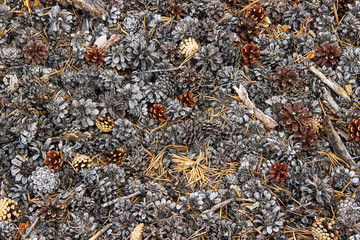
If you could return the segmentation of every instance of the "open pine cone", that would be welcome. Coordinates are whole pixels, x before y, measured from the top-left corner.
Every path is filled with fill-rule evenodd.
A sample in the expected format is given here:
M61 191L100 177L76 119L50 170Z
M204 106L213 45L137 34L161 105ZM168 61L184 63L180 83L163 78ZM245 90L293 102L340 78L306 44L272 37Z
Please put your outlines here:
M20 212L19 208L18 207L18 203L15 201L9 198L2 198L4 199L0 199L0 221L6 221L10 222L19 216Z
M243 60L244 60L245 64L253 64L257 61L259 60L260 56L260 48L254 44L245 44L241 51Z
M40 208L37 210L37 214L41 216L41 220L44 221L54 221L62 217L66 209L66 205L61 201L59 201L59 196L55 197L56 198L51 198L48 196L46 196L43 201L37 203Z
M331 44L331 45L327 42L325 42L319 47L315 50L315 54L314 61L318 64L316 65L329 67L336 66L340 60L341 52L337 45L335 44Z
M44 160L45 165L46 165L50 168L54 169L55 170L59 169L63 164L64 158L62 153L58 151L53 150L48 152Z
M348 126L349 134L352 139L354 139L355 142L360 142L360 118L356 119L354 119L350 122Z
M88 64L94 64L98 66L102 65L104 59L106 55L102 48L98 48L95 46L93 46L93 48L87 50L87 52L85 55L86 61L87 59Z
M257 5L252 5L251 7L247 9L245 17L249 17L251 18L258 23L262 22L266 17L266 13L262 7Z
M166 107L160 104L155 104L150 108L149 113L150 117L154 119L154 120L159 122L163 122L167 120L167 114L165 113Z
M296 87L299 85L300 81L299 77L295 69L292 68L288 66L280 66L275 69L275 73L271 76L271 83L272 87L276 88L279 92L290 92Z
M34 65L37 64L44 64L46 61L49 55L48 47L41 41L32 42L32 41L25 46L23 50L25 58L26 58L25 62L28 63L30 63Z
M289 132L290 133L298 132L301 126L308 126L311 121L311 112L308 111L308 108L303 108L303 102L300 100L291 105L290 103L286 103L283 110L280 111L279 115L284 119L280 121L280 124L286 128Z
M283 182L289 177L288 172L289 171L288 166L285 162L280 163L276 161L272 167L270 167L270 178L272 178L276 181L281 182Z

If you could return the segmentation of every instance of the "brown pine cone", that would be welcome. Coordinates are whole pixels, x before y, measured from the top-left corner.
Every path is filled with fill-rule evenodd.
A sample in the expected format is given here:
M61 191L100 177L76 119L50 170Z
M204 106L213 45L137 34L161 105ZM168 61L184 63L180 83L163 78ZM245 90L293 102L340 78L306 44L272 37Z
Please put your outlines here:
M194 95L192 92L184 92L183 94L179 96L179 102L183 105L187 107L189 107L193 109L194 109L195 105L198 100Z
M53 150L49 152L48 152L44 160L45 166L46 164L49 168L53 168L55 170L59 169L63 164L64 158L62 153L58 151Z
M127 156L127 150L125 146L121 146L123 147L118 148L114 151L110 153L111 154L107 157L107 161L111 163L118 163L123 161Z
M315 54L314 61L318 64L316 65L329 67L336 66L340 60L341 52L337 45L333 44L329 45L329 44L330 43L326 42L319 47L315 50Z
M257 5L252 5L251 7L247 9L245 16L245 17L249 17L256 21L258 23L262 22L266 17L266 13L262 7Z
M7 198L2 198L4 199L0 199L0 221L6 221L10 222L14 220L14 219L18 217L21 211L18 208L18 203L15 201L11 199Z
M98 48L95 46L93 46L93 48L87 50L87 53L85 55L86 61L87 59L88 64L93 65L91 64L96 64L98 66L102 65L104 58L106 55L106 53L104 53L102 48Z
M292 68L288 66L280 66L275 69L275 73L271 76L271 85L279 91L282 92L291 92L293 89L299 85L300 81L299 77L295 69Z
M242 53L242 57L246 65L247 64L253 64L257 61L259 60L260 56L260 48L254 44L245 44L241 51Z
M291 105L290 103L286 103L284 107L285 109L281 110L279 114L279 115L284 119L280 121L280 124L286 128L289 132L290 133L298 132L301 126L305 126L307 127L311 121L311 112L308 111L308 108L303 108L303 102L300 100Z
M155 104L150 108L149 113L150 117L154 119L154 120L159 122L163 122L167 120L167 114L165 113L166 107L160 104Z
M102 132L111 132L114 126L114 121L110 116L104 115L100 117L96 120L96 125L98 129Z
M310 128L306 126L301 126L299 131L294 134L294 137L300 139L301 143L302 141L302 146L304 150L308 150L316 144L318 138L315 130Z
M270 167L270 178L272 178L276 181L280 182L284 182L289 176L288 173L289 169L287 164L284 162L281 163L277 162L276 161L272 167Z
M66 209L66 205L61 201L59 201L59 196L55 197L56 198L51 198L48 196L46 196L43 201L38 202L37 204L40 208L37 210L37 214L41 216L41 220L44 221L54 221L62 217Z
M93 163L91 158L85 155L81 154L77 154L75 158L73 159L72 164L72 165L76 172L80 171L83 168L87 168L91 166L92 164Z
M249 17L245 17L243 16L238 24L238 25L236 28L236 32L238 33L239 37L243 39L244 40L249 41L251 40L259 34L258 22L253 19L254 18Z
M354 139L355 142L360 142L360 118L356 119L354 119L350 122L348 126L349 134L352 139Z
M180 20L180 17L184 17L185 15L183 11L183 7L182 5L173 3L167 10L166 16L167 14L167 16L176 20Z
M41 41L37 41L35 42L31 41L25 46L23 50L24 54L25 59L26 58L25 62L28 63L30 63L34 65L37 64L44 64L46 61L49 55L48 47Z

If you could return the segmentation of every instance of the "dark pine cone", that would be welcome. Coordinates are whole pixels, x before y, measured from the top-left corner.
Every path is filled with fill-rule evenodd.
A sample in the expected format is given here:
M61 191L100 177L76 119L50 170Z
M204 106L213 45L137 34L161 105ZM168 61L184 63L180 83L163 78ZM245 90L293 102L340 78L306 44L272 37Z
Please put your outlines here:
M104 115L100 117L96 120L96 125L98 129L102 132L111 132L114 126L114 121L110 116Z
M258 35L259 31L257 24L259 23L252 18L250 17L245 17L243 16L238 24L237 28L236 26L236 30L238 33L240 38L241 38L244 40L249 41L251 40Z
M299 85L300 81L299 77L295 69L292 68L288 66L280 66L275 69L276 72L272 75L271 80L272 80L271 85L279 91L282 92L287 91L285 92L290 92L296 87Z
M360 142L360 118L356 119L354 119L350 122L348 126L349 134L352 139L354 139L355 142Z
M289 176L288 173L289 169L287 164L284 162L281 163L277 162L276 161L272 167L270 167L270 178L272 178L276 181L280 182L284 182Z
M183 105L187 107L189 107L193 109L194 109L195 105L198 100L194 95L192 92L184 92L183 94L179 96L179 102Z
M150 117L154 119L154 120L159 122L163 122L167 120L167 114L165 113L166 107L160 104L155 104L150 108L149 113Z
M4 199L0 199L0 221L6 221L10 222L19 216L20 212L20 211L17 206L18 206L18 203L15 201L11 199L7 198L2 198Z
M343 16L350 8L349 8L348 4L353 5L355 5L355 1L353 0L338 0L338 7L337 11L339 15L339 16Z
M330 46L328 42L325 42L319 47L315 50L315 54L314 61L315 61L317 65L329 67L335 66L339 62L341 54L341 52L337 45L335 44L331 44Z
M306 126L301 126L299 131L294 134L294 137L300 139L301 143L302 141L302 146L304 150L308 150L316 144L317 140L317 135L315 130L310 128Z
M266 13L262 7L257 5L254 5L247 9L245 17L249 17L256 21L258 23L262 22L266 17Z
M305 126L307 127L311 121L311 112L308 111L308 108L302 108L303 104L304 103L300 100L291 105L290 103L286 103L284 107L285 109L281 110L279 114L284 119L280 121L280 124L286 128L289 132L290 133L298 132L301 126Z
M111 154L107 157L107 161L111 163L119 163L123 161L127 156L127 150L125 146L121 146L123 147L118 148L114 151L110 153Z
M49 168L53 168L55 170L59 169L63 164L64 158L62 153L58 151L53 150L49 152L48 152L45 158L44 162Z
M168 9L167 12L167 16L176 20L180 20L180 17L184 17L186 15L183 12L183 7L182 5L173 3Z
M51 198L48 196L46 196L43 201L38 202L37 204L40 208L37 210L37 214L41 216L41 220L44 221L54 221L62 217L66 209L66 205L61 201L59 201L59 196L55 197L56 198Z
M90 167L92 164L93 163L91 158L85 155L81 154L77 154L73 160L72 163L72 165L75 171L77 172L82 169Z
M232 6L241 5L245 5L247 4L247 0L225 0L225 2L226 2L232 5Z
M26 58L25 62L28 63L30 63L34 65L37 64L44 64L46 61L49 55L48 47L41 41L32 42L32 41L25 46L23 50L24 54L25 59Z
M259 60L260 56L260 48L254 44L245 44L241 51L243 60L244 60L245 64L249 64L249 63L253 64L257 61Z
M102 65L104 58L106 55L103 51L103 49L102 48L98 48L95 46L93 46L93 48L87 50L87 53L85 55L86 61L87 59L88 64L96 64L98 66Z

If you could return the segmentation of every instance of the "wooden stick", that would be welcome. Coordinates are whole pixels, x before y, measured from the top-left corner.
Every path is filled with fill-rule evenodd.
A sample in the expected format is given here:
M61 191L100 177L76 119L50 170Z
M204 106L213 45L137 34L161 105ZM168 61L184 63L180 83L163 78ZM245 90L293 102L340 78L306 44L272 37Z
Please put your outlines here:
M228 199L215 205L211 208L201 213L205 213L210 212L212 213L225 206L230 203L234 201L240 201L253 202L257 202L253 199L249 199L237 198L232 198Z
M102 204L101 207L106 207L112 205L118 201L122 199L129 199L141 194L142 192L143 191L139 191L135 192L126 196L123 196L112 200L108 202Z
M95 240L99 238L101 234L102 234L108 230L113 224L114 223L110 223L106 225L92 237L88 240Z
M167 69L157 69L145 71L139 72L132 72L132 74L139 74L150 73L159 72L174 71L179 70L185 68L185 66L181 66L179 67Z
M30 234L32 230L33 230L35 226L38 222L39 221L39 217L37 217L35 221L34 221L30 227L26 232L26 233L22 238L22 239L26 239Z

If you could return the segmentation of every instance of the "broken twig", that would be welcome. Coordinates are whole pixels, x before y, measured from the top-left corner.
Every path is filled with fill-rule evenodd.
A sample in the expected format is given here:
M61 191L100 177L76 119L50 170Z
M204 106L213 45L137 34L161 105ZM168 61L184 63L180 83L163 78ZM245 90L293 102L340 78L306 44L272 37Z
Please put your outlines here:
M95 240L99 238L101 234L102 234L108 230L113 224L114 223L110 223L106 225L92 237L88 240Z
M232 198L228 199L215 205L211 208L201 213L205 213L209 212L212 213L225 206L230 203L234 201L240 201L253 202L251 203L257 202L253 199L249 199L237 198Z
M101 207L106 207L112 205L118 201L122 199L129 199L134 197L142 193L141 191L136 191L138 192L135 192L126 196L123 196L112 200L108 202L102 204Z
M38 222L39 221L39 217L36 218L36 219L32 224L28 230L27 230L25 235L23 235L22 239L26 239L30 234L31 232L34 228Z

